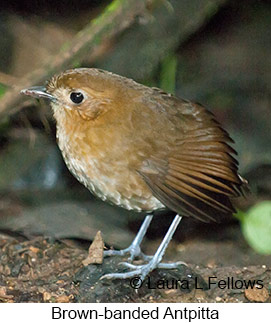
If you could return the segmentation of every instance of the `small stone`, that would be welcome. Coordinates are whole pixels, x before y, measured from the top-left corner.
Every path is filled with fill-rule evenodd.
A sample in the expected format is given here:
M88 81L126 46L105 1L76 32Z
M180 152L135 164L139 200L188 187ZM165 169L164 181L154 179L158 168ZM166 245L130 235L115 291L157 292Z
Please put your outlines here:
M6 287L4 286L0 286L0 295L6 295Z
M29 250L30 250L35 253L38 253L40 250L41 249L31 246L30 245Z
M204 301L206 298L206 292L205 292L202 290L196 290L195 295L194 294L195 299L199 302Z
M6 276L10 276L11 272L11 271L8 265L5 265L4 267L3 274Z
M264 302L268 300L269 296L268 290L264 287L262 288L258 288L261 286L255 285L252 289L250 288L245 290L245 296L249 301L254 302Z
M40 294L42 294L46 292L44 287L39 286L37 289Z
M175 289L167 289L162 292L167 295L173 294L176 294L177 292L177 290Z
M70 298L66 295L63 295L56 297L56 302L59 303L66 303L70 302Z
M184 252L186 248L183 244L178 244L176 249L177 249L178 252Z
M43 301L45 301L45 302L50 300L52 296L50 293L46 292L44 292L43 295Z
M207 267L211 269L215 267L216 264L215 259L212 259L208 262Z
M25 264L21 267L21 273L25 274L29 272L30 270L30 269L29 265Z
M7 295L6 291L7 293L7 291L5 286L0 286L0 299L11 299L15 296L11 295Z
M222 300L222 298L218 296L215 298L216 302L221 302Z

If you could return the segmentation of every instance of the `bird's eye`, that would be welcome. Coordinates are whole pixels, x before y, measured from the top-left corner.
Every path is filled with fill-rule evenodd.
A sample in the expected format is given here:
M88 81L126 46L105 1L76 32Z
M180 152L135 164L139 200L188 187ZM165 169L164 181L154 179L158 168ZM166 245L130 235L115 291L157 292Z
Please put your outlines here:
M84 95L80 92L73 92L70 94L70 98L72 102L76 104L80 104L84 99Z

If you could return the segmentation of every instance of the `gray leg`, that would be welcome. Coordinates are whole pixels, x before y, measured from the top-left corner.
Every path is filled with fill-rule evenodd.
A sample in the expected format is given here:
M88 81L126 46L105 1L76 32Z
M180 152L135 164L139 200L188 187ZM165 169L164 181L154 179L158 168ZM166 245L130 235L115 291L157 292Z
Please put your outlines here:
M174 219L162 242L158 248L154 256L150 260L147 264L139 265L135 265L128 263L122 263L127 267L133 269L132 271L125 273L115 273L109 274L102 276L102 278L113 279L119 278L120 279L125 279L137 276L139 276L141 283L145 278L153 269L158 268L163 268L170 269L175 267L180 264L184 264L183 262L179 262L172 264L173 263L165 264L166 263L160 264L160 263L168 245L171 240L174 233L176 229L182 218L181 216L177 214Z
M112 256L116 255L119 256L123 256L127 254L130 254L129 261L133 261L134 258L141 255L144 257L146 256L141 252L140 245L152 220L153 216L154 215L147 215L144 220L135 238L132 243L128 248L121 250L108 250L104 251L104 256Z

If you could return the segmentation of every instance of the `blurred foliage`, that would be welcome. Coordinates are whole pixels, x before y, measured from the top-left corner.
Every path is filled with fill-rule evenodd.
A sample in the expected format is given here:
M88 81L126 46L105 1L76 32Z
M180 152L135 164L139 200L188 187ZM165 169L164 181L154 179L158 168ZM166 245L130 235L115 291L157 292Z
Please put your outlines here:
M257 204L248 210L246 213L239 211L236 216L241 222L241 227L245 238L250 246L258 253L267 255L271 255L271 201L265 201Z
M1 136L5 136L7 133L10 127L10 120L9 116L7 116L3 118L0 121L0 134Z
M0 178L0 192L22 190L42 189L47 190L51 189L60 184L60 175L62 164L59 152L55 145L49 141L47 137L37 132L31 134L27 136L27 131L22 131L17 134L17 138L12 140L12 142L3 149L0 155L0 163L1 167Z
M181 97L196 101L201 103L211 110L229 133L236 143L235 148L238 153L238 159L240 163L240 172L243 174L262 164L270 164L271 158L270 132L271 116L270 102L271 92L270 86L271 82L271 33L268 32L271 18L270 2L262 1L242 1L236 2L232 1L215 15L206 27L201 30L179 49L176 94Z
M157 72L159 64L171 53L177 50L180 43L186 40L205 23L206 19L212 16L226 0L208 0L204 1L198 0L171 0L169 1L161 1L161 5L157 6L154 10L150 11L150 15L142 17L138 17L138 21L123 33L121 34L113 45L106 53L97 60L96 65L100 68L134 79L140 82L144 80L149 79Z
M4 92L5 94L7 87L6 89L6 85L5 87L4 85L0 83L0 99L3 94L4 96Z
M172 94L176 93L175 92L176 82L176 75L178 60L177 62L177 57L174 53L173 55L170 55L163 60L161 68L160 79L160 86L163 90Z

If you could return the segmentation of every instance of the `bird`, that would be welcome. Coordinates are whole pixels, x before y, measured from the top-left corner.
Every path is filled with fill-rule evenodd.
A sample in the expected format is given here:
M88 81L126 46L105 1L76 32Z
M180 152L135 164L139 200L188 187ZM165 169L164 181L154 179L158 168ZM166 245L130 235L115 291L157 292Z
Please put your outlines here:
M231 216L235 211L232 200L244 194L247 182L238 172L238 162L235 157L238 153L231 147L234 142L212 113L201 104L179 98L160 89L140 84L131 79L98 68L77 68L70 69L53 76L44 86L36 86L22 90L21 93L38 99L43 98L49 100L53 111L53 116L56 121L56 138L65 163L72 174L93 194L104 201L133 211L144 212L146 216L136 236L128 248L121 250L104 250L104 256L122 255L129 255L128 261L123 263L129 271L105 274L102 278L113 279L125 279L139 276L142 282L155 268L175 268L182 262L172 263L163 263L162 259L175 231L183 217L191 217L205 222L218 221L223 216ZM153 256L144 255L140 246L155 212L164 209L171 210L176 214L164 238ZM132 263L136 257L142 257L144 261L141 265Z

